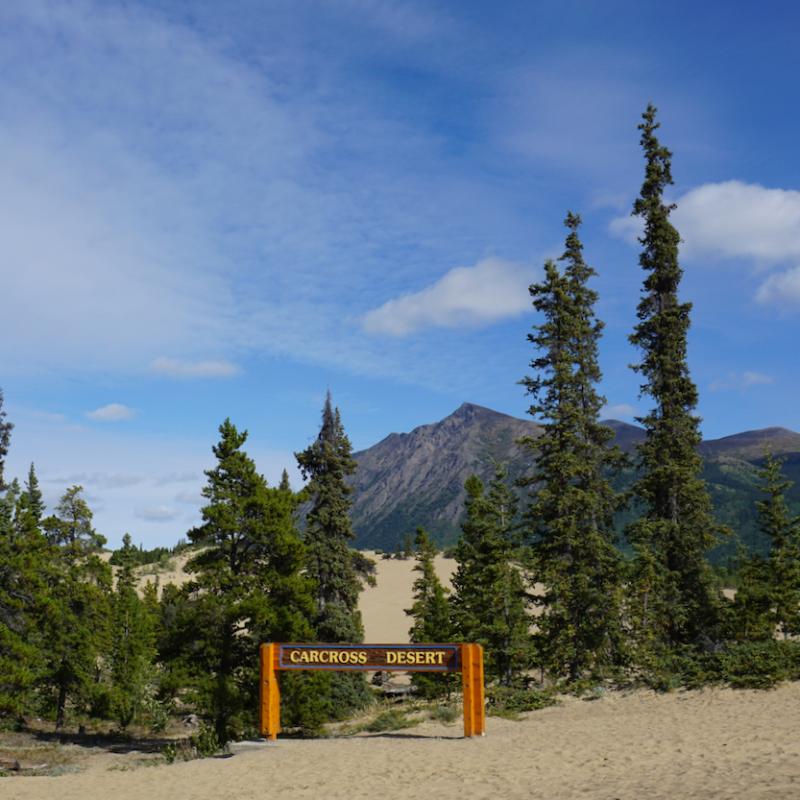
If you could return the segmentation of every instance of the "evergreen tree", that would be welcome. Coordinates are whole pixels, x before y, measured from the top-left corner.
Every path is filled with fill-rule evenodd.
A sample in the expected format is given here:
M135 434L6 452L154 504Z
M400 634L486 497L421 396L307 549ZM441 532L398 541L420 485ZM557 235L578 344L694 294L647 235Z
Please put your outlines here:
M741 571L741 585L736 597L735 607L740 635L750 639L772 639L776 630L785 638L800 633L800 517L791 515L786 502L786 492L793 484L782 475L782 461L767 453L763 468L758 472L766 499L757 502L761 530L769 542L769 553L765 559L754 553L746 560Z
M26 530L31 531L40 529L45 509L43 497L33 463L31 463L24 491L20 496L15 513L15 527L19 530Z
M37 615L42 603L41 573L45 564L26 533L21 534L14 522L19 504L17 484L15 480L5 493L0 493L0 718L6 714L18 714L24 711L28 691L34 682L38 670L39 653L37 647Z
M11 432L14 426L13 423L6 420L7 415L3 408L3 403L4 397L2 389L0 387L0 492L6 489L7 487L4 481L4 474L5 460L9 450Z
M454 631L462 641L472 641L482 644L486 650L486 673L508 686L529 665L530 653L529 618L527 612L528 601L518 563L518 544L515 523L517 501L507 484L506 468L498 464L487 494L480 479L473 474L466 481L466 517L462 525L463 534L456 548L457 569L453 579L454 594L452 600Z
M323 408L321 428L316 440L305 450L295 454L303 476L308 482L304 491L311 501L311 507L307 514L304 540L307 548L307 569L316 586L316 613L314 622L318 641L336 643L363 642L363 626L357 600L363 586L350 545L355 536L349 516L352 490L346 479L356 470L356 463L351 454L351 445L342 425L339 409L332 407L329 391ZM342 716L369 703L372 698L362 673L333 673L330 677L332 703L335 715Z
M152 672L155 653L154 619L151 611L137 594L134 570L137 561L136 548L132 545L130 536L127 532L123 538L123 545L119 553L119 568L112 606L111 647L110 669L112 684L112 709L122 728L126 728L134 719L140 710Z
M640 349L643 357L634 369L646 379L640 391L654 400L654 410L638 420L645 427L646 437L638 452L642 475L633 490L645 507L644 516L629 527L628 536L636 551L633 586L636 603L632 613L636 636L649 653L681 645L699 645L716 637L723 602L705 556L715 543L721 528L713 520L709 496L701 473L699 419L693 412L699 399L687 365L687 336L691 303L679 303L678 290L683 271L678 264L679 235L668 218L675 206L664 203L663 190L672 183L671 152L657 141L656 109L649 105L639 126L646 165L645 178L632 212L644 222L640 263L646 274L637 313L639 321L629 341Z
M43 521L52 554L47 577L47 608L43 620L46 661L42 682L55 692L55 708L56 730L64 727L68 700L77 706L85 707L93 702L102 688L99 683L101 655L109 651L109 611L111 587L111 569L97 556L106 541L92 526L92 512L82 496L82 487L74 486L67 489L56 508L56 514Z
M291 486L289 476L287 470L284 468L282 472L280 483L278 488L283 491L291 491Z
M565 263L563 274L554 262L546 262L544 282L529 287L534 306L544 319L527 338L537 347L538 355L530 362L537 374L522 381L534 400L528 412L544 420L542 437L522 441L536 453L537 474L525 483L538 483L538 490L528 512L533 576L546 587L538 601L543 607L538 637L543 664L552 674L576 681L584 677L599 677L620 660L623 638L620 624L622 563L614 544L613 515L621 503L606 477L621 465L621 453L608 447L614 431L599 423L599 413L606 400L594 388L601 378L597 352L603 325L593 314L598 294L587 286L595 271L585 263L578 233L581 218L569 212L564 223L569 231L561 261Z
M404 612L414 620L409 632L409 639L412 643L449 642L452 635L450 608L444 588L436 573L434 560L438 550L423 527L418 527L414 541L416 561L414 571L419 573L413 584L413 605ZM452 682L449 675L416 673L412 677L412 683L420 694L427 697L437 697L450 692Z
M209 545L185 567L196 576L183 593L190 606L183 608L184 636L183 652L187 669L193 672L196 692L205 716L211 719L220 743L240 734L257 709L258 681L258 647L262 641L292 641L307 639L313 634L309 619L313 613L312 582L302 572L305 551L293 521L298 497L282 489L271 489L242 448L248 436L227 420L220 427L220 442L212 448L218 464L206 472L208 482L202 493L208 502L202 510L203 524L188 533L192 542ZM305 714L322 713L307 701ZM310 728L319 723L317 719L306 722Z

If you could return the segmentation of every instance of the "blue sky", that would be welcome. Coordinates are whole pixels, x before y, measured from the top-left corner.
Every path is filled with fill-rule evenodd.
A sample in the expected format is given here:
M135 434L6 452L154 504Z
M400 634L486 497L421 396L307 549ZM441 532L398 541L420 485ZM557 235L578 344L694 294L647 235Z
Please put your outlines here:
M51 504L71 482L84 484L100 531L116 546L126 530L147 546L173 543L197 521L201 488L219 423L227 416L251 433L247 448L271 483L294 457L316 434L324 392L330 389L356 449L442 417L467 400L522 417L528 404L518 383L533 355L525 337L534 320L526 288L540 277L544 259L561 253L566 209L581 212L587 260L597 269L598 313L607 326L601 352L608 415L627 420L648 408L629 365L637 356L628 343L641 281L630 209L643 175L636 125L649 100L660 108L662 141L673 150L675 223L682 235L683 298L694 303L689 355L707 438L775 424L800 430L795 346L800 324L800 185L797 33L800 15L795 3L752 4L603 2L391 2L387 0L155 2L21 0L0 5L0 381L15 429L7 471L21 476L34 460Z

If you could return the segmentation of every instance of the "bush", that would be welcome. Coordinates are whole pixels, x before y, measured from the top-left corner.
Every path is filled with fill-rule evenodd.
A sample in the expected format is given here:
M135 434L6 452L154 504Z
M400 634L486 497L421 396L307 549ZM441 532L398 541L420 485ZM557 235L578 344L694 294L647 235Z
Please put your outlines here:
M460 710L454 705L435 705L430 711L430 718L434 720L447 724L451 724L455 722L460 715Z
M487 691L488 711L490 715L515 719L521 713L537 710L554 705L556 701L552 692L532 689L520 686L491 686Z
M419 724L420 720L414 720L410 719L402 712L396 709L391 709L381 713L374 719L364 725L361 730L375 733L393 731L412 727Z

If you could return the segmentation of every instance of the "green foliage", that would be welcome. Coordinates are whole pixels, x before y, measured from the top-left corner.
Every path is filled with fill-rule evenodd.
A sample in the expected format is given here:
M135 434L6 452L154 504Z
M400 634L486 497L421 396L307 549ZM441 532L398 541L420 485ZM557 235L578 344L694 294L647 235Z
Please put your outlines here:
M537 637L541 664L554 676L576 681L586 677L600 677L621 660L624 647L621 626L622 562L614 546L613 517L622 505L607 476L624 464L620 451L607 448L614 432L597 421L605 400L594 387L601 380L597 351L603 324L595 318L593 308L598 296L586 283L597 273L584 262L578 232L580 218L568 212L566 250L559 260L565 263L563 274L553 262L546 262L544 282L530 286L533 305L543 318L527 338L538 350L530 365L537 373L522 380L533 400L529 413L544 420L542 436L522 442L535 453L537 472L525 482L537 485L537 493L527 512L532 577L546 588L537 602L543 606Z
M48 561L47 544L31 515L19 512L23 503L17 482L13 481L5 492L0 492L0 719L5 714L18 714L23 712L29 699L28 692L39 675L41 657L41 639L37 624L45 606L43 575Z
M127 563L131 563L135 566L139 566L149 564L165 564L174 553L172 549L165 547L158 547L148 550L142 548L130 547L123 553L124 547L113 551L109 561L112 566L122 566L123 562Z
M360 730L373 733L380 733L387 732L409 728L419 724L421 720L417 719L410 719L406 714L399 710L395 709L390 709L380 713L377 717L360 727Z
M304 540L306 547L306 569L315 586L316 610L313 621L318 642L363 642L363 627L358 606L358 598L362 585L350 548L354 535L349 515L352 490L346 479L355 471L356 463L352 456L350 442L344 431L339 410L332 407L330 393L328 393L322 415L322 424L316 440L305 450L295 454L303 476L309 481L304 491L311 500L311 507L307 514ZM338 716L369 704L372 698L362 674L336 674L331 675L331 692L334 713Z
M145 699L149 682L152 674L155 655L155 618L154 609L139 598L135 588L134 568L137 550L131 543L131 535L125 534L120 554L116 589L112 602L111 646L110 662L112 685L112 709L123 730L129 725L137 715Z
M189 532L190 540L207 545L185 567L196 577L181 592L164 593L159 647L163 655L171 655L177 662L173 677L190 676L194 697L203 715L212 722L219 743L238 736L251 722L257 706L258 645L264 641L287 641L307 639L313 634L309 619L313 612L312 581L302 573L305 552L293 519L299 498L289 491L270 488L242 448L247 436L227 420L220 426L220 441L213 449L218 464L206 473L208 482L202 493L208 502L202 510L203 524Z
M516 498L507 486L505 467L497 464L494 478L487 493L479 478L473 474L467 480L466 518L462 525L463 535L456 549L457 570L453 578L452 610L455 634L463 641L472 641L482 644L485 649L486 674L508 685L530 664L529 618L527 612L528 601L517 559L517 541L515 524Z
M42 524L50 544L51 555L47 573L46 606L41 625L45 657L41 685L52 692L57 730L65 725L68 700L78 708L98 702L97 685L100 679L100 658L109 648L110 627L111 568L97 556L106 540L92 528L92 513L82 495L82 486L73 486L67 489L56 508L56 514L45 519Z
M9 450L11 432L13 429L14 425L6 419L7 415L3 408L4 398L3 391L0 387L0 492L4 491L7 487L4 481L4 474L5 460Z
M410 609L404 612L414 620L409 632L409 641L413 643L440 642L449 642L452 635L452 625L450 617L450 606L447 599L446 591L436 573L434 561L437 550L424 529L419 527L414 542L417 562L413 570L420 574L415 578L412 589L414 601ZM452 689L452 677L446 674L413 673L412 682L417 692L422 696L428 698L440 697L449 694Z
M784 494L792 484L782 476L782 462L768 454L759 476L762 482L762 492L768 496L757 503L761 530L769 543L768 557L752 555L745 559L741 569L740 587L735 602L735 607L739 636L748 639L771 639L776 629L784 638L800 633L800 518L790 514Z
M657 654L665 648L718 639L722 612L722 600L705 556L722 532L713 517L708 491L701 477L702 460L696 449L700 442L699 419L693 414L698 398L687 364L687 337L691 304L678 302L678 288L683 274L678 262L679 235L668 219L674 207L663 202L663 190L672 183L671 152L657 141L656 110L651 104L643 115L641 142L646 162L646 172L640 195L632 210L644 223L640 264L646 275L637 314L639 320L629 341L641 350L641 360L633 368L646 379L640 391L654 400L655 408L640 420L647 434L639 452L642 474L634 488L635 495L644 505L644 515L628 528L628 537L637 552L633 572L635 607L631 612L638 647Z
M556 700L552 692L536 690L516 684L511 686L495 685L487 688L487 710L490 715L508 718L517 719L519 714L537 710L556 704Z

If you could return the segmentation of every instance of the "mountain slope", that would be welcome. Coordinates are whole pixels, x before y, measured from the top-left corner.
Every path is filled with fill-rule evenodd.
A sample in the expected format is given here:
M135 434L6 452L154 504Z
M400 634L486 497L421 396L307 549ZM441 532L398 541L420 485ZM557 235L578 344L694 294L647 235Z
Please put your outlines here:
M354 454L359 466L354 477L354 500L352 517L359 547L394 550L403 536L423 524L441 544L453 543L459 535L464 501L463 483L474 472L486 482L492 478L495 461L507 463L511 480L532 473L534 459L516 441L523 436L538 437L542 430L539 425L466 402L452 414L438 422L418 427L408 433L392 433L374 446ZM766 448L786 459L785 472L797 483L789 497L800 511L800 434L783 428L766 428L702 442L699 449L704 458L704 473L719 521L731 527L747 545L762 550L764 543L758 530L754 501L761 498L755 474ZM645 433L640 427L614 420L604 422L615 431L615 443L632 455ZM716 560L725 559L736 549L734 540L717 549ZM619 488L627 488L636 475L630 470L618 480ZM631 516L631 512L620 516L620 529Z

